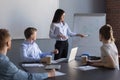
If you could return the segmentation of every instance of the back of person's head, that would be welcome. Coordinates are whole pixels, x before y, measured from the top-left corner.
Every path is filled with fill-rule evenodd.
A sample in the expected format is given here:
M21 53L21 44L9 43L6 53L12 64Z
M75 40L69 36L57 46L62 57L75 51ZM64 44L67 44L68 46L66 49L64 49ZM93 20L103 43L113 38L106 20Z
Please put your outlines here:
M104 37L105 40L109 40L114 41L115 40L113 36L113 32L112 27L110 24L105 24L107 25L102 26L99 31L100 35L103 37Z
M35 34L33 33L37 31L37 29L33 27L29 27L25 29L24 34L26 39L29 39L30 38L32 34Z
M7 29L0 29L0 50L2 50L6 45L10 37L10 35Z
M57 9L54 15L52 22L55 23L59 23L61 19L61 17L65 12L65 11L61 9Z

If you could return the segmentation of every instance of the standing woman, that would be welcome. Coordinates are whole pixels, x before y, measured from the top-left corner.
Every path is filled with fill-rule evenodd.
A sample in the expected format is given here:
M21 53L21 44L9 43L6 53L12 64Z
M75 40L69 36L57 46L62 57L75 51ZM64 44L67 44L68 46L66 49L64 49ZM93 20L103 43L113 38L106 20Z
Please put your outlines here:
M67 57L68 49L69 43L68 45L68 41L69 35L71 37L75 36L84 37L84 35L80 34L79 34L72 32L71 31L68 25L64 20L65 15L65 11L61 9L57 9L54 15L51 25L49 35L50 38L55 39L56 39L55 48L56 49L60 50L59 51L59 53L54 55L56 56L54 58L55 60L61 58L66 58Z

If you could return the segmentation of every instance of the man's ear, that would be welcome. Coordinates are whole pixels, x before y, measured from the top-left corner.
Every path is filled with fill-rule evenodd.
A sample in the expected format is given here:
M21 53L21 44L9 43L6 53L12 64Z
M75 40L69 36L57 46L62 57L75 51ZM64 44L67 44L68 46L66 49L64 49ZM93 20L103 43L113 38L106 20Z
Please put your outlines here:
M7 46L9 46L9 42L7 40L6 45Z

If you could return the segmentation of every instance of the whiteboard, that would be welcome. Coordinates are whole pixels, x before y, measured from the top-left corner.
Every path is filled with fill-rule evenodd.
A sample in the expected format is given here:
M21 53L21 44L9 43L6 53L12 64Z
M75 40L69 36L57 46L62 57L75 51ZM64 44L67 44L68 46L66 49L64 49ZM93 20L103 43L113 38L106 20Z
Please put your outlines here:
M79 47L78 51L77 56L80 56L82 54L86 54L86 53L92 56L100 56L100 48L102 43L99 41L99 31L100 27L104 25L106 22L106 15L101 13L97 14L75 14L74 17L74 32L80 33L83 34L88 34L89 36L84 38L74 37L72 41L72 45L74 46L78 46Z
M55 10L57 9L59 5L58 0L0 0L0 28L7 28L10 32L11 35L13 39L23 39L24 37L24 30L28 27L34 27L38 29L37 38L49 38L48 34L49 32L50 24L52 20Z

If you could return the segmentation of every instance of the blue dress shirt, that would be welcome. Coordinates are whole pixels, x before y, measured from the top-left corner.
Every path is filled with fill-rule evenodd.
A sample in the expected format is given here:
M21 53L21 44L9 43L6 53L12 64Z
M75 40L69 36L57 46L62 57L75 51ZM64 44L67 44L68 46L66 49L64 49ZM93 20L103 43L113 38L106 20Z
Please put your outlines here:
M48 74L46 73L28 73L19 69L11 62L7 56L0 54L0 80L42 80L48 77Z
M70 36L73 37L71 36L76 36L76 33L72 32L71 31L67 23L64 23L64 25L61 21L60 23L52 23L50 29L49 34L50 38L53 38L60 41L64 41L68 39L69 35ZM65 39L64 39L57 37L60 33L61 34L65 36L67 38Z
M25 40L22 44L21 47L21 52L20 50L21 54L22 61L29 62L33 62L38 61L42 58L48 55L52 55L52 52L42 52L36 42L31 43Z

